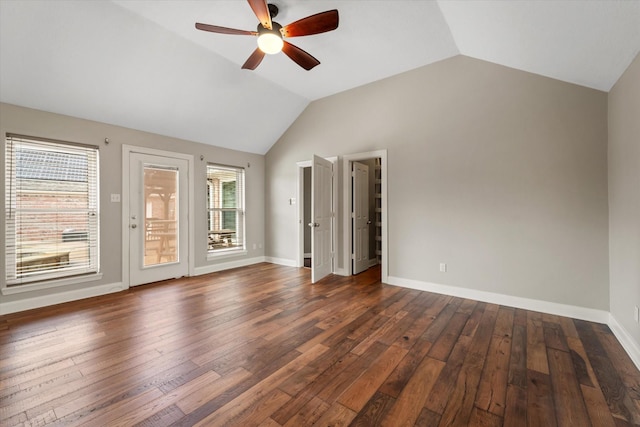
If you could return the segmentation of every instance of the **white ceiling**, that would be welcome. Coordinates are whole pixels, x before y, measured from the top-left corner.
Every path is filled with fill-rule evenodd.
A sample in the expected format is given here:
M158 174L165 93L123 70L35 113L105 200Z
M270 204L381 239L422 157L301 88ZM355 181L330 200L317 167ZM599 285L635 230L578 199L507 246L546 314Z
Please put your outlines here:
M26 1L0 0L0 101L249 152L265 153L311 101L453 56L461 54L608 92L640 49L640 0L549 1L527 0L514 1L340 0L273 0L281 9L276 21L284 25L308 15L336 8L340 14L340 27L333 32L288 40L318 58L322 64L310 71L303 70L283 54L267 56L255 72L239 68L255 48L255 37L213 34L196 30L193 23L198 22L254 31L258 22L245 0L158 1L154 0L73 1Z

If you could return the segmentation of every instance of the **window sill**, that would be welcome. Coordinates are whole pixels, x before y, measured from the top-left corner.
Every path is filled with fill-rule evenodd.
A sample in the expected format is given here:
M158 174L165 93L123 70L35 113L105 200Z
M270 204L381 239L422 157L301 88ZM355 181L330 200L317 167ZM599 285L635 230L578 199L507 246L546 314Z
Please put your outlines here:
M248 251L245 249L232 249L232 250L216 252L207 252L207 261L219 260L224 259L247 255Z
M67 286L82 283L97 281L102 279L102 273L93 273L91 274L81 275L72 277L56 279L22 285L4 286L0 291L4 295L10 295L31 292L45 289L49 289Z

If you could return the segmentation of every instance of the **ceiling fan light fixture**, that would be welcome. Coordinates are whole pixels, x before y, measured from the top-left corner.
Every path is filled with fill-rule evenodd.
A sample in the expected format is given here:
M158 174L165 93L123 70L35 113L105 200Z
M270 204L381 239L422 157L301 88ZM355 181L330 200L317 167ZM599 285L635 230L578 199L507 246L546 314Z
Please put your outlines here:
M264 53L269 54L275 54L279 53L282 49L284 44L282 37L272 33L262 33L258 38L257 42L258 46Z
M281 52L284 44L282 35L280 29L281 31L282 26L276 22L272 22L272 29L268 29L259 24L257 30L259 34L257 41L258 46L265 54L276 54Z
M302 68L308 71L320 64L318 60L302 49L284 40L284 38L313 35L332 31L338 28L339 20L338 10L334 9L308 16L288 24L284 27L273 20L278 14L277 6L267 3L267 0L247 0L251 8L258 19L259 23L256 31L241 30L214 25L199 23L195 24L196 29L221 34L258 36L257 41L258 46L240 68L254 70L262 61L266 54L275 54L282 52Z

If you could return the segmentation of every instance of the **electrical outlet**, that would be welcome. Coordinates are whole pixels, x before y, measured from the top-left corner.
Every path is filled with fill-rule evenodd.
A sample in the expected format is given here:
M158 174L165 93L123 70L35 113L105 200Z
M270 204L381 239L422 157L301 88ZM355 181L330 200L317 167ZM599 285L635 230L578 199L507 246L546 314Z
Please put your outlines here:
M447 271L447 267L446 263L440 263L440 267L439 265L440 272L444 272L443 273Z
M110 201L114 203L119 203L121 201L120 194L111 194L110 197Z
M636 323L640 323L640 310L638 306L635 306L634 309L634 318Z
M257 245L255 242L253 245L253 250L256 250L257 249Z

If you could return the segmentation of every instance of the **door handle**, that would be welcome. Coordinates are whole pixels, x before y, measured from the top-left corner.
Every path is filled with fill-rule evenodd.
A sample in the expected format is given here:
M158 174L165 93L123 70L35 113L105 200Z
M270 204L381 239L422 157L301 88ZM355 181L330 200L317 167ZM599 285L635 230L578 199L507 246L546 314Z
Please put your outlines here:
M132 224L131 227L133 229L137 228L137 224Z
M313 228L314 227L318 227L321 225L318 223L312 223L314 222L310 223L309 222L308 226Z
M367 225L369 225L373 222L370 220L369 220L367 221Z

